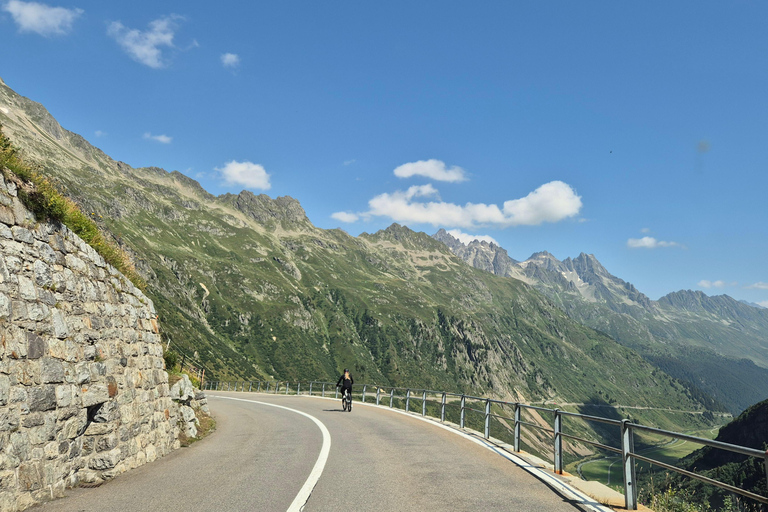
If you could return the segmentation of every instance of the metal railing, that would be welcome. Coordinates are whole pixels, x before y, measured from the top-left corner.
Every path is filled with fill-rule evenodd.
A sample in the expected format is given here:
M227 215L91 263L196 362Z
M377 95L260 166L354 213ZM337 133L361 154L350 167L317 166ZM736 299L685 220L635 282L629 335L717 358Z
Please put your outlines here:
M513 450L520 453L523 428L534 429L552 436L554 471L559 474L563 473L563 445L564 439L588 444L597 448L618 454L622 461L625 507L629 510L638 510L638 487L635 461L640 461L699 480L764 504L768 504L768 498L687 470L645 456L635 451L634 440L636 431L687 441L751 457L762 459L768 482L768 452L633 423L629 419L619 420L512 402L451 392L362 384L352 395L364 403L371 399L373 403L433 417L445 423L447 416L453 416L461 429L467 429L469 414L476 413L474 422L485 439L490 439L493 419L500 423L510 421L513 425ZM205 390L225 391L257 392L315 396L340 398L335 383L318 381L248 381L216 382L208 381ZM621 444L618 448L565 432L564 421L568 417L592 423L599 423L615 426L620 434ZM523 419L523 412L552 415L551 425ZM512 408L512 417L501 414L505 409ZM478 415L483 422L477 424Z

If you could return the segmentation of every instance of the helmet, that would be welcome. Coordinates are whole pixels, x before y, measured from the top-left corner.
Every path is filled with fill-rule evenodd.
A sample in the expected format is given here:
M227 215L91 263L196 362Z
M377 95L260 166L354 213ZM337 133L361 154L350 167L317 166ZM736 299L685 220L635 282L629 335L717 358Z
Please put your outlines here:
M348 373L349 371L349 369L345 368L344 371L344 373Z

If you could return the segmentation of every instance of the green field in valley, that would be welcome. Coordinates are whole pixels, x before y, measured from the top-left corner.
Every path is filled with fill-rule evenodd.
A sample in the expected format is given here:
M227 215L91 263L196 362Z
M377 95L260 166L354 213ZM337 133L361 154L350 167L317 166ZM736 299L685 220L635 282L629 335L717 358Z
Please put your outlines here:
M569 473L576 474L589 481L597 481L623 492L621 461L620 456L611 456L572 463L566 468ZM702 445L689 441L674 439L664 444L660 436L648 437L642 439L645 444L656 444L656 446L638 450L640 454L667 464L675 465L679 459L686 456L701 447ZM650 471L657 472L666 471L661 468L652 466L645 462L638 462L636 467L638 477L642 478L642 474ZM693 431L687 434L708 439L714 439L718 431L718 427L710 429ZM640 443L636 437L636 446Z

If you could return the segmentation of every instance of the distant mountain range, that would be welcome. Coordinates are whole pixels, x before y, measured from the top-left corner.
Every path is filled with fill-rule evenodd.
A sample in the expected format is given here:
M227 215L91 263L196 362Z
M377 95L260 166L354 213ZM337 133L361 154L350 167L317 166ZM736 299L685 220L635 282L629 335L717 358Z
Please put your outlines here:
M593 257L578 258L567 265L584 267L584 285L574 284L543 269L558 262L545 254L540 255L541 265L509 264L510 271L522 269L515 280L472 267L438 240L396 224L376 233L353 237L341 230L322 230L311 224L299 202L289 197L272 198L247 192L214 196L183 174L152 167L138 169L114 160L76 134L64 130L42 106L15 93L0 80L0 123L3 131L40 170L107 230L133 256L159 314L163 338L171 348L196 357L207 367L209 379L334 379L341 368L350 367L359 382L463 391L531 402L574 403L577 410L628 416L665 428L686 429L705 424L704 409L725 410L709 394L670 376L648 357L611 339L599 316L612 310L599 302L558 302L530 285L529 273L542 275L541 284L562 283L569 295L611 299L628 313L608 317L608 323L620 320L633 330L638 322L629 314L644 297L631 287L618 294L623 285L610 279ZM599 331L589 327L572 312L583 307L586 317L590 306ZM695 413L671 414L662 410L668 408ZM657 340L649 328L648 341Z
M768 310L738 301L726 295L710 297L699 291L680 291L671 293L654 302L629 283L609 273L594 256L583 253L573 259L559 260L547 252L536 253L521 263L509 257L506 250L492 243L475 240L466 245L442 229L433 237L442 242L455 254L477 268L499 275L520 280L541 292L577 321L607 334L622 344L632 348L670 374L709 394L736 413L768 396Z

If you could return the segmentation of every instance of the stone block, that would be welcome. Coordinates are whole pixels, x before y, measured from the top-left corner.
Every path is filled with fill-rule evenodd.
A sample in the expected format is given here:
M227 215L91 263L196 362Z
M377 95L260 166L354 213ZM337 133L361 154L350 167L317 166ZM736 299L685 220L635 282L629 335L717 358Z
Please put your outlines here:
M79 432L86 422L86 417L81 417L73 417L65 421L63 425L60 425L57 435L57 440L61 441L74 439L78 437Z
M108 401L109 397L108 390L106 384L99 383L97 384L92 384L82 390L82 395L81 395L83 407L88 407Z
M51 309L51 319L53 330L53 334L56 338L63 339L69 336L70 332L63 312L56 308ZM0 317L1 315L2 309L0 309Z
M88 468L95 470L103 470L110 469L116 466L121 459L121 452L119 448L117 448L110 451L97 454L97 455L92 456L88 464Z
M18 469L18 486L20 490L29 491L34 491L42 488L43 482L43 468L41 462L27 462L21 464Z
M79 258L73 254L65 254L65 262L67 267L72 270L78 272L82 274L87 274L88 268L84 261Z
M34 247L40 259L36 261L45 264L52 265L56 264L58 258L55 251L47 244L43 243L39 241L34 242ZM39 286L46 286L46 284L38 281ZM37 278L37 264L34 270Z
M34 238L32 234L28 229L18 226L12 226L11 229L15 240L25 243L30 244L34 244Z
M17 409L7 409L0 410L0 432L6 432L15 431L19 428L20 422L20 411Z
M6 239L12 239L13 236L11 230L6 225L15 224L15 217L13 211L13 209L3 204L0 208L0 226L5 229L0 229L0 236Z
M58 408L68 408L73 405L73 401L75 396L75 388L68 384L56 386L56 400Z
M44 385L46 386L35 387L31 388L28 393L28 404L30 411L46 411L55 409L56 405L56 399L55 386L51 385Z
M28 304L28 319L33 322L41 322L50 318L50 308L45 304L41 302L36 302Z
M37 294L35 289L34 282L30 278L23 276L18 276L19 293L21 298L28 301L33 301L37 300Z
M10 397L10 377L6 375L0 375L0 406L3 406L7 405Z
M7 471L0 471L0 495L11 491L15 491L17 486L16 473L15 471ZM11 510L2 507L2 501L0 501L0 510Z
M45 421L45 417L44 413L40 412L35 412L24 415L22 418L22 427L29 428L37 426L44 425Z
M121 418L120 406L118 404L116 400L110 400L102 405L92 420L96 423L106 423L115 421Z
M40 301L50 308L55 306L58 302L56 296L51 290L47 289L42 289L38 288L38 300Z
M65 374L64 367L61 360L49 357L45 357L41 359L41 378L44 383L63 383L65 379Z
M46 346L45 341L41 337L34 333L28 332L26 336L27 338L27 346L26 355L28 359L36 359L41 358L45 354L46 350Z
M117 447L119 442L117 435L115 433L111 433L111 434L103 436L96 441L96 452L102 452L111 450Z
M13 312L12 309L12 302L10 298L4 293L0 293L0 319L7 318L11 317Z

